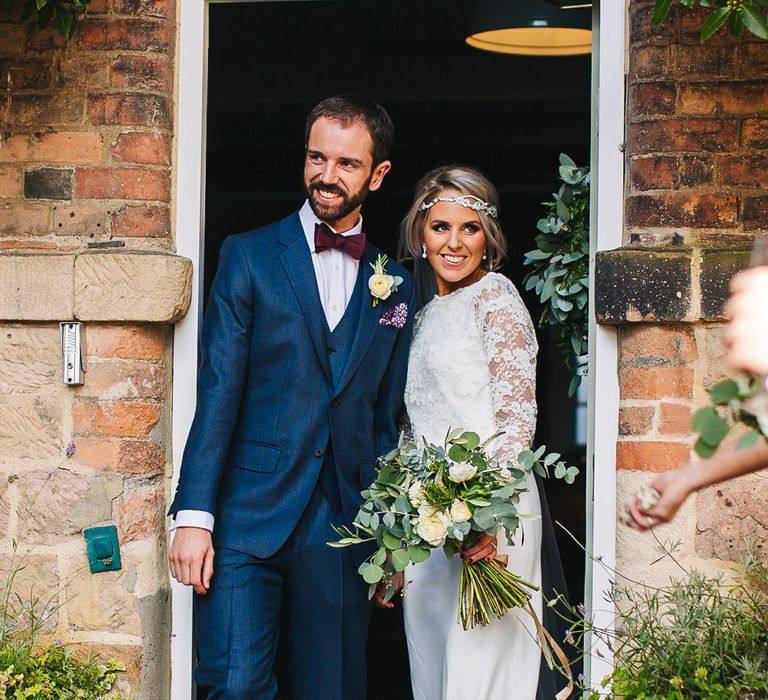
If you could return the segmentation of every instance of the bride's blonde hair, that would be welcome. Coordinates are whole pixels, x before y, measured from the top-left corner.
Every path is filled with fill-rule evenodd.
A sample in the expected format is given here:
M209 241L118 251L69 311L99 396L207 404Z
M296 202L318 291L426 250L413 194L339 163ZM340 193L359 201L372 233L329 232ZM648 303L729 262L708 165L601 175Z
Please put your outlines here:
M440 166L430 171L417 183L414 201L401 224L401 233L398 250L400 257L421 257L424 225L429 210L419 209L423 203L432 201L446 191L455 191L462 195L474 197L484 201L498 209L498 195L496 189L483 173L472 167L460 165ZM486 239L486 254L487 258L484 262L489 270L496 270L506 258L507 243L497 218L491 217L486 211L480 210L476 212L481 222Z

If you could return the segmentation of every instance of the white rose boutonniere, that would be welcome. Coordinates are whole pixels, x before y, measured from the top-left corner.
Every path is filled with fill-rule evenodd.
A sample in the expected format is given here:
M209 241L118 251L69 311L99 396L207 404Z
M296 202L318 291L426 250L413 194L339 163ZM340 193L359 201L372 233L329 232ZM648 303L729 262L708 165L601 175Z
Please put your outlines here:
M373 275L369 278L368 283L369 289L372 296L372 306L376 307L379 301L386 300L393 293L397 291L399 286L404 280L400 277L387 274L386 267L388 260L387 255L379 254L375 262L371 264L373 271Z

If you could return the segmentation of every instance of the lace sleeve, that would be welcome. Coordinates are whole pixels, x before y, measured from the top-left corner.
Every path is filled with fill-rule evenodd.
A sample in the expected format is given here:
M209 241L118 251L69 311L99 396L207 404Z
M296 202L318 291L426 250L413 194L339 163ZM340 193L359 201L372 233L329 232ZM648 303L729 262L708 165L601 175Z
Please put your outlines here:
M516 464L519 453L531 446L535 430L537 411L535 390L537 342L531 318L517 290L511 282L502 277L498 283L484 288L475 301L476 320L480 331L491 378L491 394L498 429L505 432L497 444L499 461L503 464L510 461Z

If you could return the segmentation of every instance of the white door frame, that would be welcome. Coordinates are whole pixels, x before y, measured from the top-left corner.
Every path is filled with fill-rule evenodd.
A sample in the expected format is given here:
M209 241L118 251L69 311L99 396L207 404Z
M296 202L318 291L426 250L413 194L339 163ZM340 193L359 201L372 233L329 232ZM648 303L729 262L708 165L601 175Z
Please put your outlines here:
M183 446L192 420L195 407L198 333L201 317L202 254L203 244L206 85L207 77L207 21L209 0L185 0L178 4L178 87L176 113L176 195L175 214L176 252L193 262L192 300L187 316L174 327L172 432L173 460L172 494L177 484ZM592 166L593 207L592 263L596 251L621 246L623 211L623 176L625 37L626 10L624 2L608 0L594 11L599 30L594 35L598 58L593 67L594 99ZM615 458L618 418L617 343L614 329L594 326L594 311L590 300L590 409L588 463L596 465L587 473L588 505L587 513L588 549L601 557L608 570L615 567L616 491ZM192 671L192 589L172 582L171 700L190 700L193 696ZM610 585L605 567L588 564L585 602L591 611ZM600 649L604 657L591 664L592 675L597 682L613 665L608 649ZM612 623L612 611L600 610L597 622Z

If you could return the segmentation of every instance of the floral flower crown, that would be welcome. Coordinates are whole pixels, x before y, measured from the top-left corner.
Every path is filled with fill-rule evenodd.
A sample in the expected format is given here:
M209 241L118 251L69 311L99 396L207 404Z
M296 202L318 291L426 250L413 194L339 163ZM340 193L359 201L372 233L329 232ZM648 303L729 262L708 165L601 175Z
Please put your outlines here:
M437 197L429 202L423 202L419 207L419 211L426 211L439 202L453 202L467 208L477 211L483 211L493 218L497 218L498 214L497 207L473 195L461 195L457 196L443 196Z

